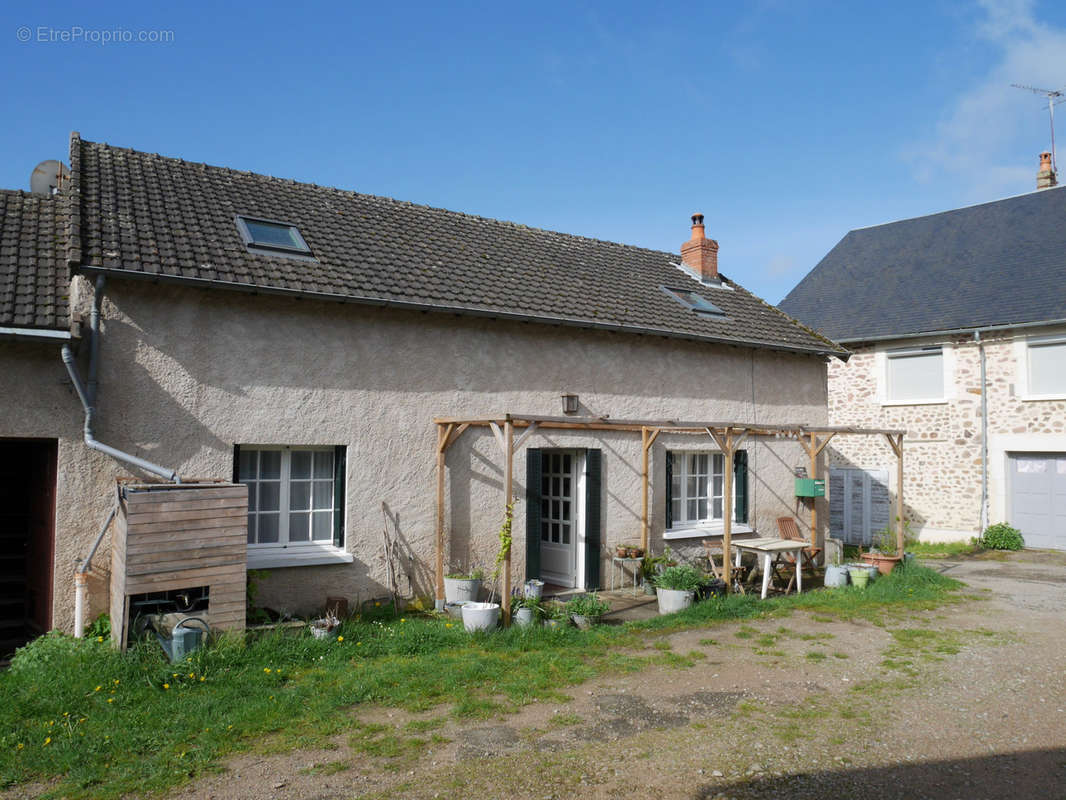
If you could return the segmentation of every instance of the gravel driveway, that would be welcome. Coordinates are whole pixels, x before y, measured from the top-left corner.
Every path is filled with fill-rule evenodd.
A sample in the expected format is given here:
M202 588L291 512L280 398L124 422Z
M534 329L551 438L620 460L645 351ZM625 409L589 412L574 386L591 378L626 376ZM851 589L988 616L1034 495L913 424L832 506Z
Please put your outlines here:
M493 721L456 721L442 708L418 716L391 709L356 709L363 733L337 739L335 749L246 756L231 761L226 771L172 793L173 798L223 799L393 797L416 798L798 798L1066 798L1066 554L1028 553L929 564L971 586L965 601L930 612L908 613L882 626L822 619L806 614L674 634L662 640L663 665L625 676L602 679L569 689L570 702L535 703ZM418 736L424 744L410 749L365 746L389 737L402 743Z

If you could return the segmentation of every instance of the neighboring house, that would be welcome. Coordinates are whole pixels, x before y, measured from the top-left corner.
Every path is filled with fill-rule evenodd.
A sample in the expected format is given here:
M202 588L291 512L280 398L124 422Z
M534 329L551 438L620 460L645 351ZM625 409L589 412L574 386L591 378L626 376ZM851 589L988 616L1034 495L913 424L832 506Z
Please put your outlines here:
M1046 153L1037 184L1046 188L1030 194L849 232L781 303L782 310L853 351L849 361L832 361L829 370L830 423L907 428L904 489L906 516L914 532L929 540L968 539L989 523L1006 520L1022 530L1028 546L1066 549L1066 194L1055 186ZM831 528L851 541L861 541L891 522L887 496L895 490L895 460L888 448L873 438L835 440L830 455Z
M361 601L386 591L382 528L397 536L403 591L432 593L436 518L436 417L560 413L560 394L578 395L581 415L615 418L826 423L826 359L847 354L717 273L717 246L696 223L685 257L602 241L84 141L72 135L69 179L54 198L5 193L0 290L5 301L0 358L0 461L18 475L36 460L48 463L9 504L40 527L27 570L34 587L38 628L72 628L72 569L84 556L114 500L115 480L132 468L84 445L81 408L60 358L59 337L73 342L84 375L91 357L87 331L97 290L103 291L95 439L188 477L238 480L250 487L247 566L271 571L261 583L259 600L277 609L308 613L334 594ZM551 581L587 588L606 582L611 548L640 537L640 434L552 429L535 433L525 445L540 452L540 473L517 472L517 496L538 485L550 518L541 539L553 552ZM722 531L723 461L711 439L662 435L652 449L651 543L693 541ZM498 455L492 431L472 428L447 453L448 562L491 567L502 517ZM759 441L737 462L737 490L746 500L737 529L772 528L775 517L792 511L792 469L807 458L793 441ZM518 510L514 532L517 575L524 571L525 516ZM90 586L93 613L105 609L106 587ZM671 498L665 477L668 453L676 476Z

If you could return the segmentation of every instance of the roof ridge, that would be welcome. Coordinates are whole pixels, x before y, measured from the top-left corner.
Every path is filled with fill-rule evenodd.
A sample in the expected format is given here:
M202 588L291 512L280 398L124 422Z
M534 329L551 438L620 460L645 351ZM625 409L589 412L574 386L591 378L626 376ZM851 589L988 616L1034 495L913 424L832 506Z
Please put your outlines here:
M349 196L360 197L485 222L554 235L601 245L609 245L637 251L678 258L680 254L630 244L528 225L518 222L409 201L387 196L330 186L225 166L196 161L112 145L106 142L94 142L79 138L82 145L94 146L106 150L115 150L172 162L185 166L236 174L286 185L308 187L319 191L334 192ZM74 142L76 132L72 134L72 162Z
M951 214L984 206L989 206L1035 195L1043 195L1053 190L1066 189L1065 184L1044 189L1038 189L1023 193L1000 198L993 200L980 202L911 217L906 217L866 226L862 226L851 229L849 233L859 231L869 230L921 219Z

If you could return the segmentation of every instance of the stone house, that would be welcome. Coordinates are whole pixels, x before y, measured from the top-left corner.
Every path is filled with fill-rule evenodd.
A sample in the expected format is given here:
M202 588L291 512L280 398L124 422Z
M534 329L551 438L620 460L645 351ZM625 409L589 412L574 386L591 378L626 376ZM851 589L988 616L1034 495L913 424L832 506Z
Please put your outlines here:
M1028 546L1066 549L1066 296L1066 192L1055 186L1048 153L1043 154L1037 192L849 232L779 305L784 311L852 350L849 361L835 361L828 367L830 424L883 425L907 429L904 486L906 517L914 533L927 540L968 540L991 522L1007 521L1022 530ZM891 522L887 495L895 491L894 455L881 442L871 439L839 439L830 450L831 525L836 535L857 543Z
M269 571L260 584L260 601L276 609L306 614L337 594L355 603L386 591L382 528L396 538L401 591L427 594L434 582L436 417L560 413L560 395L576 395L579 417L826 423L826 361L847 354L717 272L717 246L696 218L684 257L334 189L109 146L71 135L70 178L49 196L5 192L0 219L0 436L8 511L27 521L3 547L13 554L10 624L29 622L27 632L73 627L72 574L109 512L119 476L176 475L239 481L249 487L247 567ZM540 567L553 582L587 588L606 583L610 548L640 534L640 437L613 431L538 430L525 445L540 452L541 474L517 473L519 498L543 484L550 494ZM651 546L717 535L722 530L723 461L712 439L663 435L652 450ZM470 430L448 453L446 493L450 564L491 566L500 519L500 472L490 429ZM768 526L791 507L792 466L805 460L795 441L758 442L737 462L738 532ZM93 567L89 614L106 610L107 537ZM88 429L60 350L88 380L95 414ZM518 574L524 571L525 515L517 510L514 535Z

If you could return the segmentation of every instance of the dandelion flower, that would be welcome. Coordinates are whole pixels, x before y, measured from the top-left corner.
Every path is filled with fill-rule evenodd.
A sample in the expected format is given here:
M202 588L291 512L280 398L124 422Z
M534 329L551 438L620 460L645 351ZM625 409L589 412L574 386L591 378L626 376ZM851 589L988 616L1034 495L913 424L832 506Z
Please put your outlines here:
M94 690L95 691L97 692L101 690L102 689L102 685L97 685Z
M114 702L114 698L112 697L113 698L108 698L108 701L107 701L109 704Z
M17 750L21 750L24 749L24 744L20 742L20 743L17 744Z
M380 607L380 602L376 601L375 602L375 607Z
M95 638L97 642L103 642L103 637L101 636L99 636Z
M200 682L204 682L205 681L205 677L204 676L200 676L199 680Z
M342 642L344 641L344 637L342 636L338 636L337 640L338 642Z
M188 676L190 679L194 679L195 677L195 673L190 672L188 675Z
M268 674L272 671L271 670L269 667L265 667L263 671Z
M169 683L164 683L163 686L164 690L169 690L170 686Z
M120 682L119 679L114 679L113 682L113 684L117 686Z
M356 645L357 646L361 646L361 642L357 642Z
M401 623L405 623L406 622L405 618L401 618L400 621Z
M451 623L446 623L445 627L448 628L454 627L453 626L453 624Z
M43 743L43 746L46 746L50 744L52 740L51 737L46 737L46 738Z

